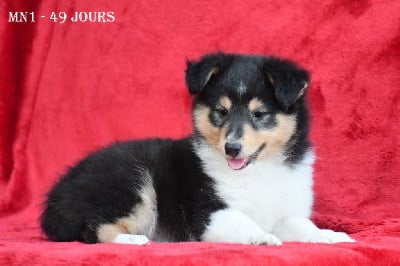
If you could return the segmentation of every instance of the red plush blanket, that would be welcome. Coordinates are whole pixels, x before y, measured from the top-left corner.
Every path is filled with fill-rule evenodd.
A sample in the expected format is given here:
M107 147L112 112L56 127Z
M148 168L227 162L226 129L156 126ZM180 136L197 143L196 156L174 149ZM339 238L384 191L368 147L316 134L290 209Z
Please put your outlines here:
M400 1L341 0L233 1L78 0L74 1L52 0L45 1L1 0L0 8L0 265L67 265L124 264L235 265L278 264L285 265L396 265L400 264ZM46 240L38 229L38 217L45 193L65 169L90 151L114 141L157 136L180 138L191 132L190 99L184 83L185 60L198 58L202 53L219 50L231 52L274 54L293 59L312 71L310 103L313 114L312 138L318 158L315 167L315 201L313 219L319 226L349 232L359 242L333 245L320 244L286 243L281 247L196 243L154 243L143 247L112 244L53 243ZM73 19L76 11L79 22Z

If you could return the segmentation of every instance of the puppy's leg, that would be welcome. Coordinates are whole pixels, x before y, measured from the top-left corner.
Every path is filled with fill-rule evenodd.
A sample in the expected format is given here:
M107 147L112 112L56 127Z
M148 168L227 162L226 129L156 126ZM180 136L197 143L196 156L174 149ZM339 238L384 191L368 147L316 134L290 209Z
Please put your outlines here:
M100 225L97 231L98 240L101 242L108 242L124 244L129 244L144 245L150 242L147 237L152 237L156 228L157 210L156 193L149 177L148 177L146 183L142 189L141 196L142 201L135 205L130 215L118 219L113 223Z
M341 232L336 232L331 230L325 229L320 229L314 225L310 219L301 217L289 217L278 222L274 227L273 233L283 241L303 242L322 243L354 242L356 242L345 233Z
M225 210L220 210L212 214L210 218L210 222L204 233L201 237L202 241L231 243L253 244L281 245L281 241L273 235L267 233L262 229L253 221L247 216L241 212L230 209L223 209Z

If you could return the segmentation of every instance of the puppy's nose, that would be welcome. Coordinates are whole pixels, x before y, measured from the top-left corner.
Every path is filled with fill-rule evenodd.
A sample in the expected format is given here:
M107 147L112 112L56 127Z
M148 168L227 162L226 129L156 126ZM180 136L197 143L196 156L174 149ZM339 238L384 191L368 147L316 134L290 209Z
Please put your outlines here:
M225 145L225 151L226 155L231 155L229 156L235 157L240 153L241 149L241 144L236 142L227 142Z

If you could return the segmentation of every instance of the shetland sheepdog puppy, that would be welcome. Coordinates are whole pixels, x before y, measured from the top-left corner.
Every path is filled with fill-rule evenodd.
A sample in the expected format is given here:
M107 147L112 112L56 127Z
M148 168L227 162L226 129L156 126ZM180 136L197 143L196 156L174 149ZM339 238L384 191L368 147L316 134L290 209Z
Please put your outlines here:
M193 134L183 139L150 139L116 143L89 155L69 170L48 193L41 219L41 227L45 235L52 241L109 242L131 244L145 244L151 241L201 241L254 244L280 245L285 241L333 243L354 241L346 233L317 228L310 219L313 201L312 179L314 158L309 139L309 117L306 101L306 93L310 82L308 72L293 62L275 57L223 53L207 54L197 61L187 61L186 81L189 92L193 97Z

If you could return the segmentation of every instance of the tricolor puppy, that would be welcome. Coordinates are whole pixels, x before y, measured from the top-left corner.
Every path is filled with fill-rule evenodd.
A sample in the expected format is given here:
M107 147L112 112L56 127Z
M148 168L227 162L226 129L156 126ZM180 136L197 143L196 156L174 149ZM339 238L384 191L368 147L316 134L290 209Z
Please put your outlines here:
M204 56L199 61L187 63L186 80L190 94L194 95L193 112L193 134L187 138L178 140L158 139L117 143L90 155L79 162L57 183L49 193L41 220L41 228L48 238L55 241L107 242L141 244L147 243L148 239L155 241L200 241L279 245L284 241L318 242L329 243L354 241L347 234L317 228L309 218L313 202L312 177L314 159L308 138L309 130L305 95L309 84L309 73L290 61L272 57L217 53Z

